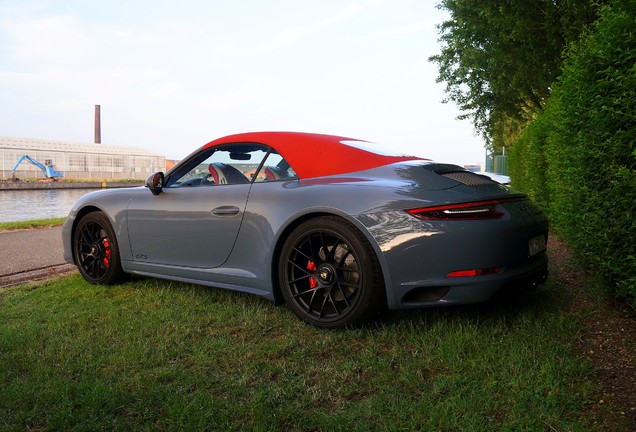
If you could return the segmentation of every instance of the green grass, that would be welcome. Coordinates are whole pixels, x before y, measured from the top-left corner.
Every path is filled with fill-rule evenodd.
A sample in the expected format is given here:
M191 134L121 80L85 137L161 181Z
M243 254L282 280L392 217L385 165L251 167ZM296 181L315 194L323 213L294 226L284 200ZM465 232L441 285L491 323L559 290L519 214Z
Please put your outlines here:
M35 228L57 226L63 224L66 218L64 217L60 217L56 218L40 219L23 221L13 222L0 222L0 231Z
M592 391L586 379L590 369L576 354L574 346L580 318L569 312L567 297L553 281L537 293L475 306L397 312L381 323L358 329L326 332L300 323L285 307L276 307L256 297L222 290L148 279L137 280L113 287L90 286L77 275L40 285L0 289L0 430L275 430L292 431L443 430L447 431L590 430L581 414Z

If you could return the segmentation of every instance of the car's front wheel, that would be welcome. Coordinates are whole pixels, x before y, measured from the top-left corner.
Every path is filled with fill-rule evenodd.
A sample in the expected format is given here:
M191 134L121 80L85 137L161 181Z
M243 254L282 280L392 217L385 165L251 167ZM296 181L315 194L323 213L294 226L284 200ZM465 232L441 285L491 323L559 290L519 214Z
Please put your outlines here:
M281 291L286 302L294 313L303 320L318 327L333 328L360 324L373 318L386 307L386 295L379 263L372 248L362 234L351 224L337 217L319 217L301 224L290 234L283 247L278 272Z
M123 279L124 273L122 269L118 245L114 231L106 215L101 212L93 212L86 215L78 222L73 235L73 244L75 261L81 275L90 283L107 285L117 283Z

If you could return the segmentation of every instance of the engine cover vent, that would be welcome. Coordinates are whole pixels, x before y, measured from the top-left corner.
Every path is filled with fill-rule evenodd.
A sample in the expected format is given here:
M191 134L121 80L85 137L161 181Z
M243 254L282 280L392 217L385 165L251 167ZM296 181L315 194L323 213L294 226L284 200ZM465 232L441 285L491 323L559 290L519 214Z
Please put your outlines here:
M436 171L436 173L445 177L456 181L462 184L469 186L492 185L498 183L486 176L479 175L469 171L447 171L439 170L441 171Z

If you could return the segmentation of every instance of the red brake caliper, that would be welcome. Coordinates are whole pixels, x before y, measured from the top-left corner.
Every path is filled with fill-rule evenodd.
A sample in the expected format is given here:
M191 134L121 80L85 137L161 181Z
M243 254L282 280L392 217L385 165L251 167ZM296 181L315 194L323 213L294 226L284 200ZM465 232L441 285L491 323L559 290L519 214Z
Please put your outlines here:
M108 238L104 238L103 242L104 250L104 256L103 260L104 263L108 268L111 255L111 251L109 242Z
M314 289L318 286L318 282L316 278L312 276L309 277L310 289ZM317 269L315 263L312 261L308 261L306 269L314 273Z

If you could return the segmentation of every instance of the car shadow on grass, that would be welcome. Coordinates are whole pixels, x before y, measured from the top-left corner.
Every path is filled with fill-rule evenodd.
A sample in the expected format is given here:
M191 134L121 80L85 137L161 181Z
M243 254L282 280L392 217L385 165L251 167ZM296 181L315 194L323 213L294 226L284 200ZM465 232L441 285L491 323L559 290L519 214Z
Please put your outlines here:
M513 323L518 319L525 318L531 316L536 318L560 312L566 302L564 295L559 292L557 284L553 280L549 280L535 291L522 290L518 291L507 291L497 295L489 301L473 304L432 307L398 310L391 311L388 317L384 319L385 324L419 323L424 322L430 324L442 321L451 321L478 322L482 323L504 321L508 323Z
M550 279L533 292L522 290L518 291L510 290L499 294L489 301L477 304L431 307L387 311L377 319L357 329L371 331L380 327L405 325L432 325L443 322L484 323L506 322L509 326L519 320L531 317L535 319L561 312L567 302L566 296L554 280ZM227 289L184 283L132 275L126 284L134 284L149 290L168 290L176 292L187 291L212 303L241 303L247 306L261 308L271 308L270 313L278 313L291 316L291 311L284 305L277 307L270 301L256 295Z

